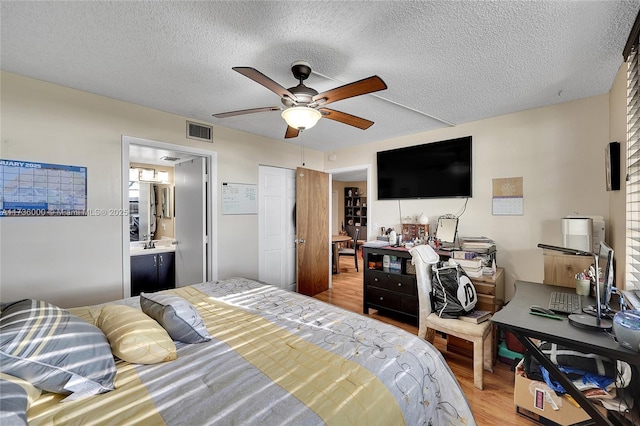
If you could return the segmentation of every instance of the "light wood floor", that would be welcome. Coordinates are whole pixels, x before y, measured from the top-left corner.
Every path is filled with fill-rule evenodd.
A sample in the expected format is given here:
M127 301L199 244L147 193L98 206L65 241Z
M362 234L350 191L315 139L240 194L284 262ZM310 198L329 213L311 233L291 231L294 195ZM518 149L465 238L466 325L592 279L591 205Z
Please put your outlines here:
M484 378L484 390L478 390L473 385L472 359L446 352L446 340L436 336L435 346L440 350L456 377L469 402L478 425L482 426L505 425L525 425L529 426L536 423L516 414L513 402L513 394L514 376L509 366L498 361L494 367L494 373L485 371ZM358 260L360 272L355 271L353 258L343 257L340 260L340 273L333 275L333 285L331 289L315 296L316 298L354 312L362 314L363 310L362 297L363 278L362 273L362 257ZM374 313L369 315L384 322L395 325L417 335L417 326L401 322Z

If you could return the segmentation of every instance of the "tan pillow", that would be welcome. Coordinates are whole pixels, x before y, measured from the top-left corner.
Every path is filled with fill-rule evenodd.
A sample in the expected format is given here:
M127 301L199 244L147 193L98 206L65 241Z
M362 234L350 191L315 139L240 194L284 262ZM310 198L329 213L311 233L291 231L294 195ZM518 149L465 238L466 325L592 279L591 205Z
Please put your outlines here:
M113 355L127 362L143 364L153 364L177 359L176 346L166 331L154 320L142 312L134 308L122 305L106 305L100 308L100 312L96 319L95 325L103 331L109 341Z

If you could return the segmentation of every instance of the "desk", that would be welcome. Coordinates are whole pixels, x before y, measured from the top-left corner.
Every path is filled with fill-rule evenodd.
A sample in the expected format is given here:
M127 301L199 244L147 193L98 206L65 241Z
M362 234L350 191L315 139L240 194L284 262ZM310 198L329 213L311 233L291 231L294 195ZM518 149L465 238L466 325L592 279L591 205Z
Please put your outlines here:
M513 299L501 310L494 314L492 321L500 327L512 332L531 353L567 391L592 418L596 424L612 425L581 392L576 389L566 375L558 370L554 364L545 356L530 339L534 338L563 345L585 353L594 353L614 359L625 361L630 364L638 364L640 357L637 353L621 347L608 333L578 328L571 326L566 318L561 321L528 314L530 305L548 306L550 294L554 291L574 292L573 289L523 281L515 281L516 292ZM595 303L595 298L584 296L583 305Z
M339 272L338 248L338 243L350 241L354 239L348 235L332 235L332 240L333 260L333 264L337 275Z

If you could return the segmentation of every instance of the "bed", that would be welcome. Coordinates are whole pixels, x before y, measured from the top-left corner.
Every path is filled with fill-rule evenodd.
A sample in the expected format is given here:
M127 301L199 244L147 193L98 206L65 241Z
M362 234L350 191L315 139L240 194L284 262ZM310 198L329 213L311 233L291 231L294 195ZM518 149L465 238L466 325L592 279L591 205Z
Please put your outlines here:
M112 385L103 383L90 390L84 383L62 393L43 391L29 399L26 415L29 425L145 424L190 425L220 424L237 425L323 424L410 425L474 425L475 421L467 401L450 369L437 349L425 341L398 328L299 294L289 292L245 278L232 278L214 283L206 283L125 299L108 304L68 309L71 318L99 328L109 340L116 369ZM183 301L196 310L195 320L204 323L208 337L197 343L186 343L172 339L173 352L159 362L142 363L126 362L130 354L117 352L112 335L122 328L141 327L145 321L126 319L121 310L134 310L141 315L148 313L148 300L162 298ZM2 333L2 371L11 377L30 374L17 367L8 372L6 360L16 361L15 352L21 335L18 331L11 342L5 342L8 333ZM169 303L164 305L161 318L155 317L159 311L151 313L173 339L175 332L166 321ZM110 330L102 316L110 308L117 325ZM3 305L2 326L4 331L12 316ZM65 356L73 356L81 351L70 350ZM136 356L154 355L145 347L145 352ZM99 366L97 355L91 366ZM197 328L187 328L192 335Z

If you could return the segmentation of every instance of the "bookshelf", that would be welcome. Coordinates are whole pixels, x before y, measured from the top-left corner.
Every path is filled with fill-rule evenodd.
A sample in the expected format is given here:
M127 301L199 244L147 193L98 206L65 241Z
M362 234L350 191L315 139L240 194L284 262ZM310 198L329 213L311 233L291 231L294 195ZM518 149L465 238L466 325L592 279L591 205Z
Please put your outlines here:
M345 226L356 226L367 227L367 201L366 196L362 196L358 187L344 187L344 212Z

